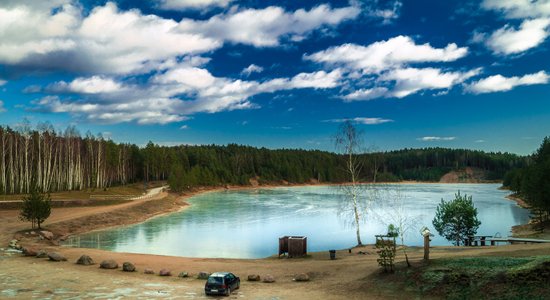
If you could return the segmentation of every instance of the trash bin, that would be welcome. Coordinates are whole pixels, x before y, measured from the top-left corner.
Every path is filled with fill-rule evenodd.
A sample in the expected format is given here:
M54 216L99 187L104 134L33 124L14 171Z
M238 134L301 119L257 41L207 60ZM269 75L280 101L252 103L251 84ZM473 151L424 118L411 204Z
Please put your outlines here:
M335 257L336 255L336 250L329 250L330 258L332 260L333 260L337 257Z

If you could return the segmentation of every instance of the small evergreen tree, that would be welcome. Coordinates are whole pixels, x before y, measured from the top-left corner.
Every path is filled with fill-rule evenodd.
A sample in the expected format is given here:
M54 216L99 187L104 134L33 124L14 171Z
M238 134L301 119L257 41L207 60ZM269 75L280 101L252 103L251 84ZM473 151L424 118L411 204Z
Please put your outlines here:
M22 208L20 214L20 219L24 221L30 221L34 230L35 224L41 230L41 224L50 216L51 212L51 199L49 194L46 195L39 193L37 189L33 187L29 195L23 199L23 203Z
M469 237L475 235L481 223L477 218L477 209L473 206L472 197L465 194L463 197L459 192L455 195L455 199L447 202L442 199L441 202L436 209L436 215L432 222L439 234L448 240L454 242L456 246L459 246L461 241L463 241Z

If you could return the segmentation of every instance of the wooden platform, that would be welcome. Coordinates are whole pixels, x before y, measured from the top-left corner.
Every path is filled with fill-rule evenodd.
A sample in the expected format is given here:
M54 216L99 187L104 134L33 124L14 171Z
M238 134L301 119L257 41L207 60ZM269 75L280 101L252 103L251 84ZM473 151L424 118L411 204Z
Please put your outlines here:
M494 241L495 242L505 242L513 244L514 243L550 243L550 240L537 239L523 238L514 238L508 237L506 238L494 238L490 239L492 245Z

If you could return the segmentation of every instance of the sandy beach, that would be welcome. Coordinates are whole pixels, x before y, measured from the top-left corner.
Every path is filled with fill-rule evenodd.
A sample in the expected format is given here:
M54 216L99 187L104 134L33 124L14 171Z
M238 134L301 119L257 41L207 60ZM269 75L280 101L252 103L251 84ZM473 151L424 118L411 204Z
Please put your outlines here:
M204 280L195 279L197 272L231 271L242 278L241 289L232 293L231 299L383 299L395 297L398 291L378 290L369 286L369 278L381 272L376 261L378 257L372 245L353 249L351 254L346 250L337 251L337 260L330 260L327 252L311 253L310 257L301 259L270 258L262 259L226 259L192 258L140 254L118 253L95 249L70 248L57 246L58 242L41 239L35 235L19 232L30 228L29 224L18 220L18 210L1 210L0 215L0 241L4 248L15 235L22 246L59 252L67 258L67 262L53 262L33 257L24 257L18 253L0 251L0 297L61 299L75 297L86 299L103 299L124 298L147 299L161 297L165 299L189 299L204 298ZM52 211L52 215L44 224L44 229L53 232L56 238L112 227L142 222L150 218L188 208L187 199L195 194L224 189L211 189L202 189L179 196L163 192L153 197L110 206L57 208ZM431 254L433 258L454 256L507 255L513 256L549 254L550 244L534 245L513 245L477 248L455 247L434 247ZM132 273L122 272L120 268L113 270L99 269L98 263L106 259L113 259L121 265L126 261L132 262L139 271ZM276 283L249 282L245 279L251 274L272 275L276 278ZM409 255L414 265L422 264L422 250L418 248L409 248ZM83 254L91 256L97 264L92 266L75 265L75 261ZM307 272L311 280L307 282L293 282L294 275ZM157 272L163 268L171 270L172 277L160 277ZM399 251L397 261L399 267L404 267L402 255ZM189 272L190 278L178 278L179 272ZM143 274L145 269L153 269L156 275Z

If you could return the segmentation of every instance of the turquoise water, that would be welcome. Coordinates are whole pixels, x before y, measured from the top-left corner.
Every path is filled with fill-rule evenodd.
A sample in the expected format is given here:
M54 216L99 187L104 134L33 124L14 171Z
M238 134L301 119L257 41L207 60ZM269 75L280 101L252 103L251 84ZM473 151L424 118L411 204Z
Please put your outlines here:
M86 234L69 239L66 244L79 247L96 248L119 252L143 253L192 257L259 258L276 254L278 250L278 237L286 235L308 236L308 251L318 251L347 248L356 244L355 231L346 217L340 214L342 200L341 191L335 186L308 186L225 191L201 194L189 199L190 207L184 211L153 219L140 224ZM519 207L513 202L506 199L507 191L498 190L499 184L404 184L400 185L379 186L378 200L371 204L369 213L364 216L365 222L361 224L362 243L374 243L374 235L386 232L388 217L396 208L395 203L386 199L400 199L402 210L415 219L416 228L410 230L405 240L406 245L421 245L422 239L419 230L421 226L428 226L436 235L432 240L432 245L450 245L448 241L438 236L431 224L437 205L441 199L452 200L457 191L473 196L474 205L478 208L478 218L483 222L478 231L478 235L493 235L498 231L504 236L509 234L512 226L527 222L529 217L528 211Z

